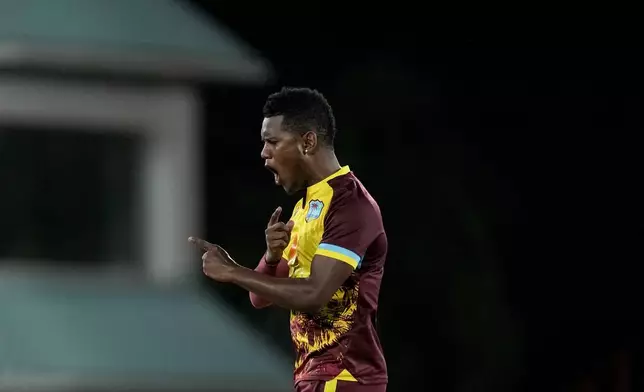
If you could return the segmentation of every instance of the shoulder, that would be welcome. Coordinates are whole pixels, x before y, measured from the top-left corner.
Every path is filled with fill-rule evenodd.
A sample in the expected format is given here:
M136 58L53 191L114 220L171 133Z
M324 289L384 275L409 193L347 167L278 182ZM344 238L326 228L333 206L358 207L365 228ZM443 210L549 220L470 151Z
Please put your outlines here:
M329 180L328 184L333 191L329 207L329 213L333 215L339 214L348 216L361 221L366 220L373 224L381 225L381 219L380 209L377 203L353 172Z
M350 264L355 268L360 268L363 260L368 254L379 254L379 249L386 249L385 233L379 207L375 201L356 177L351 172L345 175L339 176L328 181L328 186L332 189L329 206L323 221L323 235L319 247L319 254L335 258ZM372 256L368 257L369 263L373 263Z

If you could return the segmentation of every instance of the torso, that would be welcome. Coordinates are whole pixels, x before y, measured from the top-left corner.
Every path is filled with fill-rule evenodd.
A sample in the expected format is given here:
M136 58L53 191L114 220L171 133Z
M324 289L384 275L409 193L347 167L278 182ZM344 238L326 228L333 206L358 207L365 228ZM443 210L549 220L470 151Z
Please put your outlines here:
M316 253L352 264L355 268L351 276L336 292L329 303L314 314L292 311L290 320L292 340L296 350L295 380L327 380L335 378L374 384L386 382L387 374L385 361L375 327L379 291L387 249L387 242L378 205L348 168L344 167L338 173L307 189L307 194L295 207L291 218L295 224L291 234L291 240L284 252L284 258L288 261L290 278L306 278L310 275L312 262Z

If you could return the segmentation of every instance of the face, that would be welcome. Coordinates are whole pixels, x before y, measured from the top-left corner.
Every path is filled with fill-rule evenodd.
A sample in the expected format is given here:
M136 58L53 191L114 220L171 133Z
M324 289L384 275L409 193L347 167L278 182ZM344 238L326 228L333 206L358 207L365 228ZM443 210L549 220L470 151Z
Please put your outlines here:
M281 185L287 194L292 194L306 187L306 183L304 167L304 141L302 137L294 133L283 130L282 127L283 115L263 119L261 134L264 145L260 155L265 161L265 167L274 174L276 185Z

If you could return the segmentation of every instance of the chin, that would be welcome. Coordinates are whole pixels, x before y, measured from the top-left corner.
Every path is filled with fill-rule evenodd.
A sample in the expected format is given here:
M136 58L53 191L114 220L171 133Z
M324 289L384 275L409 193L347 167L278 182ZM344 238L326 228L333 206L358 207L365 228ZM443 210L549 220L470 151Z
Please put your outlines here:
M298 190L290 187L284 186L283 187L283 188L286 194L289 195L289 196L294 194L297 193Z
M293 184L286 184L282 186L286 194L290 196L291 195L293 195L297 193L303 189L304 188Z

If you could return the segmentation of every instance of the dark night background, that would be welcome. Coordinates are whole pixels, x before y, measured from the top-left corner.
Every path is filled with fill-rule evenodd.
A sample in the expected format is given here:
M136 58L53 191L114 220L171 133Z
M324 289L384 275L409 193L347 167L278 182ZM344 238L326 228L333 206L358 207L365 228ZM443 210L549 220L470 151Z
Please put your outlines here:
M286 84L320 89L333 105L339 129L336 147L341 164L349 164L381 205L391 245L381 294L379 327L390 370L390 390L467 391L638 391L640 314L639 264L642 227L639 189L641 174L639 134L642 127L642 74L641 44L596 30L565 35L543 28L527 34L510 29L492 37L486 28L428 16L375 7L352 10L323 3L280 6L269 1L241 7L241 2L191 1L241 36L273 64L278 77L265 88L204 87L208 238L225 246L241 263L253 268L263 252L263 228L277 204L290 209L293 202L275 188L260 159L261 108L267 95ZM205 282L284 350L290 350L286 311L276 310L252 310L244 290Z

